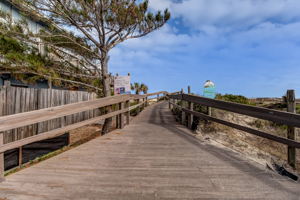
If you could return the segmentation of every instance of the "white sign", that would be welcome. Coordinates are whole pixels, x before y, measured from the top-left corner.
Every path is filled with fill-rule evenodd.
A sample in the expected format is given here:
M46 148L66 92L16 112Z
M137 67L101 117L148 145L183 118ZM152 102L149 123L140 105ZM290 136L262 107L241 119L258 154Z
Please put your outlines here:
M116 76L114 79L114 93L115 95L122 94L129 94L131 93L130 82L130 76Z

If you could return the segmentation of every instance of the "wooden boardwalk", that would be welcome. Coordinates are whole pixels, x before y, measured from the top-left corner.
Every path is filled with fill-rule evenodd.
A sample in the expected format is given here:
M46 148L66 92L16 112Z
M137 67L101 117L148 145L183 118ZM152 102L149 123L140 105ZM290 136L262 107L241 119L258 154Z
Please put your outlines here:
M0 184L0 199L17 200L55 199L59 200L66 199L78 199L82 200L89 199L125 200L148 199L229 199L289 199L300 200L300 185L285 178L266 170L264 166L252 162L233 152L201 142L190 135L188 129L176 123L173 116L167 107L167 103L160 103L149 107L133 120L130 125L121 130L117 130L103 137L100 137L64 153L7 177L5 182Z

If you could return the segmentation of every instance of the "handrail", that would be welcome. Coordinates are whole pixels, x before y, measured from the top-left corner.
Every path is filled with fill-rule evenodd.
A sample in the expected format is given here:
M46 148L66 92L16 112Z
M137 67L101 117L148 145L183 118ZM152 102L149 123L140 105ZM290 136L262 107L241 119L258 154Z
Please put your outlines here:
M103 120L109 118L116 116L119 116L118 120L120 124L118 128L123 128L124 120L124 115L126 112L127 124L129 123L129 118L130 110L132 110L129 106L130 100L136 100L143 99L143 102L135 106L135 108L142 106L147 105L147 97L162 94L165 95L169 93L162 91L160 92L153 93L142 95L133 95L129 94L123 95L119 95L86 101L53 107L33 111L4 116L0 117L0 180L2 180L4 176L4 152L11 149L20 148L25 145L28 144L46 139L52 138L63 134L71 130ZM115 111L109 113L76 123L42 133L9 143L3 145L3 132L13 129L30 125L37 123L54 119L95 109L114 105L119 103L119 110Z
M245 115L261 119L272 121L277 123L284 124L291 126L298 127L300 128L300 115L292 113L281 111L254 106L230 102L219 100L207 98L194 95L181 94L179 95L169 95L170 98L178 99L198 104L215 108Z
M125 112L128 112L128 109L124 109L117 111L113 112L90 119L86 120L60 128L52 130L47 132L32 136L19 140L9 143L0 146L0 153L2 153L8 150L14 149L31 143L55 137L72 130L80 127L98 122L101 120L115 116L121 114Z
M0 116L0 132L9 130L37 123L54 119L61 117L78 113L95 109L127 101L140 98L140 96L146 97L160 94L164 94L167 92L159 92L145 95L120 95L108 97L92 100L75 103L59 106L53 107L37 110L21 113L5 116Z
M167 95L170 99L174 99L186 101L192 103L224 110L249 116L279 123L284 124L291 126L300 127L300 115L292 113L263 108L259 107L230 102L229 102L192 95L184 94L180 94L176 95ZM168 102L172 105L180 109L181 111L200 118L212 121L240 130L265 138L296 148L300 149L300 142L260 131L258 130L243 126L226 121L189 109L183 107L176 104L172 102Z
M100 99L85 101L64 105L53 107L37 110L21 113L5 116L0 117L0 132L33 124L45 121L54 119L65 116L74 114L107 106L111 105L130 100L130 95L121 95L119 96L106 97Z
M130 96L134 99L136 100L146 98L150 96L158 95L162 94L166 95L169 94L169 93L165 91L161 91L161 92L152 93L141 95L131 94Z

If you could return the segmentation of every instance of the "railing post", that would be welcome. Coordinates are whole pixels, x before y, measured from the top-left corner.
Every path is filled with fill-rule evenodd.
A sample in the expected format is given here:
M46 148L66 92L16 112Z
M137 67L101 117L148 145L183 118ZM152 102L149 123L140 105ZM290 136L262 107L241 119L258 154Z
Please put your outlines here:
M159 94L157 94L157 103L159 100Z
M128 112L126 114L126 124L129 125L130 123L130 109L129 111L130 105L130 101L126 101L126 108L128 108Z
M0 182L4 181L4 153L0 153ZM4 143L3 144L4 140L4 133L2 132L0 132L0 145L1 147Z
M184 126L185 125L186 115L186 114L182 109L181 115L182 114L181 118L181 122ZM185 101L182 99L184 98L181 98L181 107L184 108L185 108ZM183 97L184 90L182 88L181 93L182 96Z
M148 97L146 97L145 100L145 107L149 106L148 105Z
M176 105L177 105L177 102L175 98L171 100L173 101L172 102ZM174 106L173 104L172 108L173 114L174 112Z
M120 127L119 124L120 119L119 121L119 115L116 115L115 119L116 117L116 128L118 129ZM117 110L121 109L119 108L119 104L114 105L116 106L116 110Z
M146 109L145 108L145 98L143 98L142 101L142 110Z
M210 116L212 115L212 111L211 107L207 107L207 115Z
M138 106L137 109L137 114L139 114L141 109L140 110L140 106ZM137 104L140 104L140 99L138 99L137 102Z
M194 118L192 114L189 114L188 117L188 128L191 129L192 129L193 119ZM193 111L193 106L195 105L191 102L188 102L188 104L189 110ZM191 94L191 88L192 87L188 86L188 94Z
M19 158L18 156L19 164L18 162L20 168L22 166L23 156L23 152L22 154L23 150L22 147L23 146L19 147Z
M296 113L296 106L295 95L295 91L293 90L289 90L288 89L286 98L287 100L287 111L289 112ZM288 164L295 169L296 167L296 149L293 147L288 146ZM295 131L295 127L293 127L289 126L287 131L287 135L288 139L295 140L296 138Z
M122 129L124 128L124 113L121 113L119 116L119 128ZM120 104L120 110L123 110L125 108L125 104L126 103L122 102Z

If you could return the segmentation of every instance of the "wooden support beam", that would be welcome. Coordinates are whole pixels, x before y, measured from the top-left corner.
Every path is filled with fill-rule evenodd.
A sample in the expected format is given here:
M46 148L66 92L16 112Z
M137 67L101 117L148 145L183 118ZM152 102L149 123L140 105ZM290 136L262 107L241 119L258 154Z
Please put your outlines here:
M193 114L189 113L191 114L188 114L188 128L191 129L192 129L193 120L194 118ZM192 102L188 102L188 106L189 110L193 111L194 105ZM191 94L191 88L192 87L188 86L188 93Z
M139 105L137 108L137 114L139 114L141 110ZM140 99L137 99L137 104L140 104Z
M141 106L142 106L143 103L140 103L133 106L130 106L129 109L130 111L134 109L139 108Z
M115 121L116 125L115 127L118 129L119 127L119 115L115 116L116 123ZM115 106L117 111L118 110L121 108L119 108L119 104L116 104Z
M296 113L296 106L295 95L295 91L293 90L289 90L288 89L286 98L287 100L287 111L292 113ZM295 169L296 167L296 151L295 147L288 146L288 164ZM292 140L296 140L295 127L292 126L288 126L287 134L287 138Z
M289 126L299 127L300 129L300 115L298 114L281 111L254 106L224 101L213 99L211 99L199 96L183 94L184 95L171 95L171 97L177 99L181 100L182 98L186 101L189 101L203 106L207 106L215 108L232 112L241 114L257 118L271 121L282 124L285 124Z
M251 134L278 142L279 143L283 144L300 149L300 142L299 142L289 139L271 134L261 131L243 126L219 119L215 118L199 112L192 111L183 108L181 109L188 113L191 113L195 116L199 117L199 118L208 120L222 124L239 130L244 131Z
M19 161L18 162L20 168L22 166L23 158L23 154L22 147L23 146L19 147L19 154L18 159Z
M106 97L99 99L75 103L64 105L48 108L26 112L5 116L0 116L0 131L4 131L21 127L29 125L36 123L58 118L70 115L103 107L108 106L119 103L119 102L126 101L130 99L130 95L120 95L118 96Z
M4 179L4 152L0 152L0 181L1 183ZM4 141L4 136L3 132L0 132L0 146L2 146Z
M120 118L119 123L119 128L122 129L124 128L124 115L122 112L119 116L119 120ZM126 109L125 108L125 103L123 102L121 103L120 104L120 110Z
M300 127L300 115L293 113L285 112L263 108L228 102L211 99L206 98L192 95L181 94L179 95L170 95L168 96L174 100L184 100L193 103L197 103L201 105L210 106L221 109L226 110L233 112L268 120L280 123L286 124L291 127L289 127L289 138L282 137L278 136L254 129L243 126L219 119L212 117L208 115L185 108L175 103L171 102L172 106L175 107L181 111L190 114L199 118L208 120L216 122L245 132L277 142L289 146L289 156L292 163L296 163L296 153L294 153L294 148L300 149L300 142L295 140L294 130L294 126ZM287 96L291 96L289 101L294 102L294 98L295 96L294 92L290 92ZM295 112L295 105L291 104L288 110Z
M142 101L142 105L141 106L143 111L145 107L145 98L143 98Z
M126 101L126 109L128 109L128 112L125 113L126 117L126 124L129 125L130 123L130 108L129 110L130 105L130 101Z
M115 116L121 114L119 113L124 113L128 111L128 109L124 109L122 110L116 111L106 114L77 123L65 126L65 127L52 130L29 137L23 139L8 143L4 145L0 145L0 153L2 153L8 150L14 149L31 143L52 138L62 135L71 130L82 127L83 126L99 122L101 120Z
M181 123L184 125L186 125L186 114L182 109L181 116ZM186 107L185 102L182 97L181 101L181 105L183 109L184 108ZM181 93L182 96L184 92L184 91L182 88Z
M175 109L176 106L174 105L178 105L178 99L174 98L173 99L173 103L172 101L173 105L173 113L175 113L174 107Z

